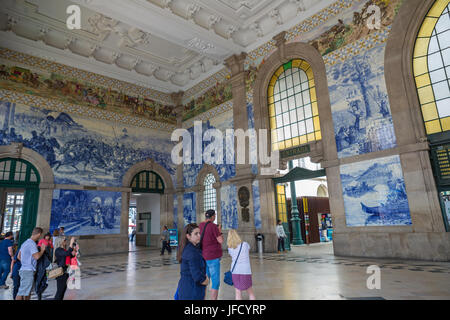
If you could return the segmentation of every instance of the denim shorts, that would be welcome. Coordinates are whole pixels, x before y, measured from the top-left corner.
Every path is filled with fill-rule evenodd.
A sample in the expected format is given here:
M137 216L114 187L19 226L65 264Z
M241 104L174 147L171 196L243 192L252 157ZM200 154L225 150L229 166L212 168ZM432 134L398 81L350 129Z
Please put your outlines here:
M32 288L34 284L34 271L26 270L19 270L20 279L20 283L19 290L17 294L19 296L29 296L31 292Z
M220 282L220 258L219 258L212 260L208 260L206 261L207 265L207 275L210 279L211 283L211 288L215 290L219 290Z

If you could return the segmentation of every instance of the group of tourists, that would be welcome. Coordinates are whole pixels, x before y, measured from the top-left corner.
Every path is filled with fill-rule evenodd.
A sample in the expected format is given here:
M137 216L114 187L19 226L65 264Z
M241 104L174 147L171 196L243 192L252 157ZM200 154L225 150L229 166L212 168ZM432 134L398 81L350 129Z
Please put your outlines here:
M46 233L42 239L43 229L37 226L33 230L30 238L23 242L20 248L15 249L12 232L6 233L5 238L0 243L0 288L5 289L11 289L6 284L9 275L12 281L12 300L30 300L32 290L34 289L40 301L42 294L48 286L47 281L47 271L53 268L62 268L61 274L56 277L57 288L54 300L63 300L67 285L69 274L67 273L68 265L74 262L72 259L77 257L79 248L73 237L69 240L64 234L64 228L57 229L52 233Z
M222 244L224 240L220 225L214 223L216 215L215 210L208 210L205 214L206 220L199 225L192 223L187 225L183 230L177 254L177 260L181 263L180 272L181 276L175 296L175 299L182 300L204 300L206 295L206 287L211 284L210 295L211 300L217 300L220 286L220 263L222 256ZM242 300L242 291L247 291L250 300L255 300L255 296L252 288L252 276L249 253L250 253L250 246L247 242L243 242L236 231L232 229L229 231L227 240L228 252L232 259L231 268L232 280L235 291L236 300Z

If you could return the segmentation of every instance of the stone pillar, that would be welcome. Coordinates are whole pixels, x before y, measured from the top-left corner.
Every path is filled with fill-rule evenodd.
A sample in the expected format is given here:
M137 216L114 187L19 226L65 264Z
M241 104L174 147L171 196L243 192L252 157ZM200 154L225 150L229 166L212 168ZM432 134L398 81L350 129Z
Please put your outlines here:
M242 189L243 194L248 194L248 205L246 209L241 206L238 198L238 232L242 240L248 242L252 248L256 248L256 243L255 238L256 230L254 222L253 195L252 194L252 183L255 177L252 173L249 155L249 146L246 141L245 150L238 150L236 144L235 145L236 176L229 181L235 185L238 192ZM244 63L247 55L244 52L239 55L234 55L226 60L226 65L231 71L231 78L233 101L233 110L234 130L242 129L245 133L248 129L248 119L246 95L246 86L245 81L246 77L246 73L244 69ZM246 160L244 164L237 164L238 152L245 152L245 158Z
M179 242L181 239L181 233L184 227L184 221L183 214L184 210L183 201L184 188L183 169L183 164L177 165L176 174L176 190L175 190L177 197L178 201L177 218L177 225L179 238ZM177 128L180 129L183 127L183 117L184 107L182 104L182 99L185 92L181 92L171 94L171 96L176 106L175 110L177 117ZM182 138L180 138L179 142L182 142Z

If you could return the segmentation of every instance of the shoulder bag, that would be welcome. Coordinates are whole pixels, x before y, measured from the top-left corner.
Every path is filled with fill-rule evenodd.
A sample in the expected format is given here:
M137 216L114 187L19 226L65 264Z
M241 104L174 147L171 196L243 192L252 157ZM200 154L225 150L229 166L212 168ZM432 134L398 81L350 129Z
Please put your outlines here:
M238 259L239 258L243 243L241 243L240 249L237 257L233 267L232 270L224 273L224 282L229 285L232 286L233 286L232 273L234 270L237 263Z

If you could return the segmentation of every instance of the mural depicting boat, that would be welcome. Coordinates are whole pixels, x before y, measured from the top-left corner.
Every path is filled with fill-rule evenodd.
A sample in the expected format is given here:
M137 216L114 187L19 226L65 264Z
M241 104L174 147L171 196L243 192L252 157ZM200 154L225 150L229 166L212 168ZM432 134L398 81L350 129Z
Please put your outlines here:
M398 214L404 214L409 212L408 200L401 200L403 201L395 202L396 203L391 202L374 207L370 207L365 205L361 202L362 209L365 213L373 215L376 215L381 217L386 216Z

